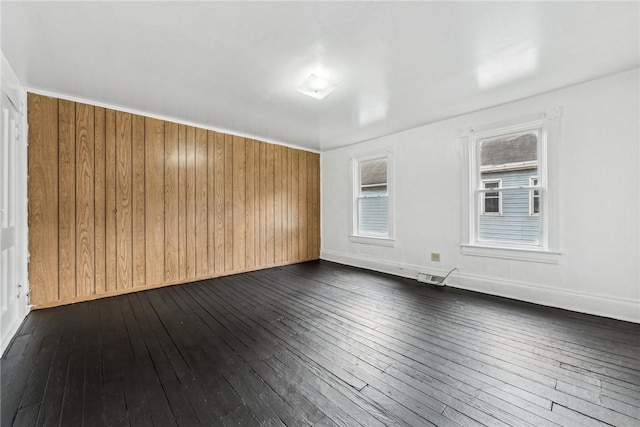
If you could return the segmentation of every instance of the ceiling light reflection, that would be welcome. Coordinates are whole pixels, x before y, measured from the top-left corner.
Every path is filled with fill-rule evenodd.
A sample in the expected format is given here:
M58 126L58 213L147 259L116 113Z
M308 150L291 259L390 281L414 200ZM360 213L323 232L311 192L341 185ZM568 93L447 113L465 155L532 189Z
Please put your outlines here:
M500 57L496 58L477 67L476 71L477 81L480 88L485 89L497 86L517 79L533 73L537 70L538 64L538 56L537 49L533 48L514 52L514 50L500 52Z

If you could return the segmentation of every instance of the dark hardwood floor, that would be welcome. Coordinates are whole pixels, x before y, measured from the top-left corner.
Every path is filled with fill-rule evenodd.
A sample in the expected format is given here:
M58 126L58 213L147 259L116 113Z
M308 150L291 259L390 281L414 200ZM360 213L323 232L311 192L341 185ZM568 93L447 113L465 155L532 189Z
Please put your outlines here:
M398 425L573 426L640 426L640 325L559 310L448 288L434 288L417 282L323 262L311 262L49 309L30 313L1 362L1 426L74 425L288 426L321 425L370 426Z

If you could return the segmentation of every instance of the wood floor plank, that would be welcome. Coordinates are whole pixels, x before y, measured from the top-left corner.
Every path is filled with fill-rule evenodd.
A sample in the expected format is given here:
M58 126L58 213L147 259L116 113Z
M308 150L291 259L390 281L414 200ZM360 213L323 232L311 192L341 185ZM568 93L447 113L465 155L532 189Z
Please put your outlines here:
M22 328L12 342L8 352L11 356L5 356L0 363L2 364L0 369L2 389L2 399L0 403L0 425L11 425L13 421L11 417L15 416L25 390L24 385L28 380L34 368L36 358L41 347L44 341L44 337L35 339L29 334L19 334L26 328L24 323ZM32 349L29 347L36 347Z
M146 336L144 332L149 323L143 323L144 311L140 303L139 295L130 295L128 303L121 306L121 311L126 324L130 343L136 361L135 365L127 367L127 374L135 377L143 386L144 397L140 395L140 390L135 383L126 385L135 390L138 400L145 401L151 420L156 423L175 424L173 414L165 393L156 372L151 355L147 346L147 341L152 337Z
M463 291L422 286L414 281L319 261L257 271L33 312L29 314L1 361L1 425L146 425L387 426L621 426L640 425L640 342L640 326ZM253 219L256 241L262 226ZM266 251L254 258L270 261ZM289 211L283 208L283 225Z
M123 370L132 355L126 336L126 329L122 318L116 309L117 301L107 299L99 301L101 322L99 330L102 338L101 347L103 388L102 393L102 399L104 407L104 418L107 425L129 425L129 419L124 392L124 385Z
M81 340L72 344L70 350L70 356L62 404L62 409L60 415L60 425L81 425L83 416L84 399L85 365L86 352L84 350L84 344Z

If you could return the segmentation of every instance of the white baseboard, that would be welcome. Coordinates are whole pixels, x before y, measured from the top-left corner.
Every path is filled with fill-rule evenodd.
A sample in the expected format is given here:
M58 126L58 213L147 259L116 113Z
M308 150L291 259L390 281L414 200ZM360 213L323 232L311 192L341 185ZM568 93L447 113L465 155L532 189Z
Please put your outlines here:
M510 298L552 307L617 319L636 323L640 323L640 301L629 299L614 298L602 295L586 294L528 283L508 281L495 278L478 276L456 271L446 281L447 286L479 292L492 295ZM416 279L418 272L427 272L444 276L448 271L433 269L415 265L398 263L386 260L329 250L322 250L320 259L408 278Z
M408 278L416 279L419 272L426 272L439 275L445 275L447 271L421 267L416 265L391 262L387 260L374 258L328 250L321 250L321 259L351 266L363 268L370 270Z
M0 357L3 357L6 350L9 345L20 327L22 323L30 311L30 306L27 306L22 316L17 319L11 327L5 338L0 343Z

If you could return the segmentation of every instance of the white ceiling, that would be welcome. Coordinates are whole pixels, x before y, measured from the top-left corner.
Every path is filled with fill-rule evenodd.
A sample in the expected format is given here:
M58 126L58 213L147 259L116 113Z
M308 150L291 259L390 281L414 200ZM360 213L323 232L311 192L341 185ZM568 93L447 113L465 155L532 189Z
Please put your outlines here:
M638 2L338 2L1 2L2 49L23 84L28 88L149 113L266 140L321 150L358 142L640 66L640 11ZM338 85L337 89L321 102L303 95L295 90L312 72Z

